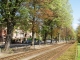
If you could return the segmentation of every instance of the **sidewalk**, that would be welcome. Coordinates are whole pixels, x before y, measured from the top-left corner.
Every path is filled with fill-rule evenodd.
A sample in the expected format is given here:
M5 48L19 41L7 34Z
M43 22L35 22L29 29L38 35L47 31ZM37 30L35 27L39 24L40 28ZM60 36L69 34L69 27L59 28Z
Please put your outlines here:
M0 58L2 58L10 55L11 54L1 53L0 54Z
M53 44L47 44L43 45L36 45L29 47L32 49L41 49L42 48L51 46ZM65 42L57 42L57 45L58 44L67 43ZM52 43L55 44L56 44L56 43Z
M35 45L30 47L30 49L41 49L42 48L52 46L48 44L45 45Z

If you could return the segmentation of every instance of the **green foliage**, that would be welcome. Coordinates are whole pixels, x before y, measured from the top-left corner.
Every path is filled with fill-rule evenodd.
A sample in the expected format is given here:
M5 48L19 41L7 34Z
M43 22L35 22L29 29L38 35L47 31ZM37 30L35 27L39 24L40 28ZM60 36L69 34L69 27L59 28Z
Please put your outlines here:
M41 34L43 35L47 35L45 34L46 32L48 36L50 35L52 36L54 32L55 31L53 31L56 27L58 32L59 33L62 27L71 27L72 21L72 14L71 16L72 11L69 1L70 0L0 0L0 21L1 25L3 22L7 27L8 31L9 29L9 34L12 34L13 29L19 27L21 27L19 28L26 32L28 30L32 31L32 40L34 40L34 34L37 33L41 35ZM57 34L54 35L57 36ZM43 33L40 33L41 32Z
M28 14L28 10L24 5L24 1L20 0L15 1L17 0L12 1L14 0L3 0L5 1L1 0L0 3L0 10L1 8L0 13L1 17L0 15L0 22L1 20L4 24L4 22L9 22L8 20L12 21L11 22L17 24L15 23L20 22L18 21L22 19L20 18L24 19L22 18L27 18Z
M48 4L47 2L45 8L46 8L52 11L53 15L51 15L51 19L46 18L48 19L43 18L44 22L44 24L43 22L44 26L48 27L47 26L49 27L44 30L47 30L47 34L49 32L53 33L52 32L51 30L53 30L56 26L58 28L59 33L60 31L59 30L61 30L61 28L70 27L71 27L72 22L72 18L73 18L71 14L72 12L72 10L70 4L68 0L59 0L61 1L56 0L52 1L54 0L50 0ZM46 14L46 10L44 8L45 12ZM48 17L50 17L49 15ZM44 13L44 12L43 11L43 13ZM44 16L45 16L45 15L44 14ZM51 21L51 22L50 23L50 21ZM50 29L50 28L51 28L51 29Z
M80 24L77 29L77 39L80 44Z
M78 53L77 51L78 55L76 60L80 60L80 43L78 43Z
M5 50L8 51L10 44L11 38L12 40L12 35L14 28L14 27L17 23L21 23L20 22L24 17L25 19L27 15L28 16L27 10L28 12L27 7L26 9L24 5L25 1L23 0L0 0L0 21L1 23L6 25L7 29L7 35L6 40L5 44L6 42L5 46ZM22 17L22 15L23 15L23 16ZM21 20L21 18L22 18L22 19ZM23 21L24 21L24 20L23 19Z
M32 40L32 38L28 38L27 40Z

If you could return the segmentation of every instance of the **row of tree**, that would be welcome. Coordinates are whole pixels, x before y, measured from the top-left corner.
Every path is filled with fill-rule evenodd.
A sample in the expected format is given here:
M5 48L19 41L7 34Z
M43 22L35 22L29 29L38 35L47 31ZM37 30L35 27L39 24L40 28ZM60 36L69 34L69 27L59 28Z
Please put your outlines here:
M73 17L72 16L72 11L71 6L68 0L26 0L28 1L24 0L0 0L0 23L6 27L7 27L7 35L5 45L6 52L9 48L11 39L12 39L13 31L15 28L20 27L20 29L21 29L26 33L28 31L32 31L32 42L33 40L32 44L34 45L34 34L36 33L38 37L41 36L42 36L45 43L46 43L47 36L52 42L53 37L54 38L60 39L60 37L63 39L71 39L75 37L75 34L73 29L72 26L71 27Z
M76 31L77 35L77 40L80 44L80 24L79 22L79 26L78 26Z

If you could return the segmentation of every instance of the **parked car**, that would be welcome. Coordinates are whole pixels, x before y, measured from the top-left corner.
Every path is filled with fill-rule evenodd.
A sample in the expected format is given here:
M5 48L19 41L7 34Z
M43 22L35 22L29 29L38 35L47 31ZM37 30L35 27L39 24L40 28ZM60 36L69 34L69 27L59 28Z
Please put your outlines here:
M22 42L26 44L32 45L32 39L28 38L30 39L28 39L24 41ZM34 44L37 45L42 43L42 41L35 38L34 40Z

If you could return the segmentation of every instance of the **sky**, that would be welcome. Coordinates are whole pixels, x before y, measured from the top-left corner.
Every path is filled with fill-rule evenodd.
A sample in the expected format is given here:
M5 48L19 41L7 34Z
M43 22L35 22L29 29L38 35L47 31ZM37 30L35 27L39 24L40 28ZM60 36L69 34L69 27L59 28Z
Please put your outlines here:
M72 8L73 12L72 14L74 19L72 25L74 29L76 29L79 23L80 15L80 0L69 0L70 3Z

